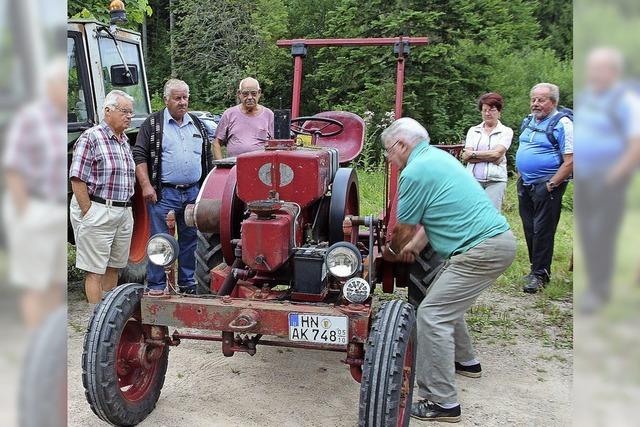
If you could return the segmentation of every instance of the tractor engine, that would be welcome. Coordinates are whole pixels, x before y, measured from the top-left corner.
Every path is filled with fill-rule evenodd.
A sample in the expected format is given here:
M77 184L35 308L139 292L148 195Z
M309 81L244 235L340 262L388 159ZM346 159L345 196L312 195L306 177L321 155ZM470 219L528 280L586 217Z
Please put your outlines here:
M246 203L251 215L242 222L241 231L242 260L250 268L263 273L273 273L288 262L295 249L304 245L304 224L313 220L312 206L326 194L338 167L338 152L334 149L308 149L295 147L290 140L270 141L267 150L242 155L237 158L237 193L239 198Z

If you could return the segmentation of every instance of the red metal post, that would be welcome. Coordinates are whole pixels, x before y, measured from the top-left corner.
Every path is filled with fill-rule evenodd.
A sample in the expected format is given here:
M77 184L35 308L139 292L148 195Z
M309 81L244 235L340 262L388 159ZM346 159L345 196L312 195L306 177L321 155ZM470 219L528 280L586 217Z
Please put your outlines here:
M294 118L299 117L300 107L300 103L302 80L302 72L303 66L302 62L303 58L299 55L294 57L294 66L293 87L292 106L292 110L291 117Z
M396 82L395 118L396 120L402 117L403 93L405 57L403 38L401 37L398 44ZM390 185L387 202L390 203L386 206L388 214L389 205L394 199L397 191L398 171L397 167L391 163L391 170L389 183Z
M174 289L176 289L176 278L175 269L177 260L169 266L165 267L167 285L169 289L169 293L174 293ZM166 223L168 230L168 234L175 237L176 222L174 210L170 210L166 216Z

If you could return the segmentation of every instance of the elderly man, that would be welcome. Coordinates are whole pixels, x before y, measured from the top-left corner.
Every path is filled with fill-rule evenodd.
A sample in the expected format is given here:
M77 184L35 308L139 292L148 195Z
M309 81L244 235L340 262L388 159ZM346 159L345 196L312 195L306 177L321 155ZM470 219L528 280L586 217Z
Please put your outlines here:
M270 109L259 104L261 93L260 85L256 79L249 77L241 81L237 92L240 104L225 110L216 131L216 137L213 143L213 150L215 159L222 159L221 145L227 145L227 157L235 157L242 153L259 150L264 146L264 140L272 138L274 134L274 114Z
M388 160L402 170L399 182L397 224L394 228L392 241L382 254L387 261L412 262L429 241L435 250L447 261L417 310L418 349L416 375L421 400L412 405L411 416L423 420L458 422L461 412L455 386L455 373L473 377L481 376L481 366L475 355L463 315L471 306L482 291L492 284L510 265L515 257L516 243L506 219L498 212L481 186L454 157L443 151L429 145L429 137L425 128L411 118L400 118L382 133L381 137Z
M194 271L195 267L195 250L197 242L197 231L195 227L188 227L184 220L184 209L189 204L195 203L201 185L212 166L213 161L206 128L196 116L188 113L189 97L189 87L183 80L171 79L164 84L164 100L166 108L149 116L141 126L133 152L136 165L136 175L140 184L150 218L150 235L169 232L166 222L167 213L172 209L176 215L179 247L178 272L178 284L182 292L195 293ZM160 267L148 262L147 273L147 287L152 290L164 290L166 285L165 271Z
M103 293L115 287L119 269L127 265L131 238L133 229L133 219L130 199L134 193L135 175L135 165L128 140L124 131L129 127L133 113L133 98L124 92L115 89L104 98L104 119L100 124L85 131L75 143L72 161L69 173L73 192L70 208L70 217L76 241L76 267L86 271L85 288L88 301L93 304L97 303L101 300Z
M3 216L9 252L7 252L9 281L23 290L21 301L23 318L28 328L35 328L57 306L63 304L64 291L66 287L66 236L65 232L67 212L66 194L67 190L66 150L67 70L67 58L56 58L47 68L45 76L46 82L46 92L43 97L30 104L16 114L12 120L7 136L3 159L6 194Z
M577 225L581 237L580 242L586 258L585 265L588 287L580 302L580 310L589 313L595 311L609 300L618 233L623 220L626 192L635 169L640 163L640 98L634 89L621 82L624 64L623 56L618 50L602 46L590 52L587 61L587 87L576 99L576 143L579 147L576 154L576 162L579 166L576 170L575 200Z
M517 184L520 214L526 239L531 267L530 273L523 278L523 292L534 293L540 290L549 282L553 255L555 233L560 216L562 204L562 198L573 169L573 121L557 109L559 98L559 87L549 83L539 83L532 88L530 93L532 114L524 119L519 141L519 147L516 154L516 167L520 175Z

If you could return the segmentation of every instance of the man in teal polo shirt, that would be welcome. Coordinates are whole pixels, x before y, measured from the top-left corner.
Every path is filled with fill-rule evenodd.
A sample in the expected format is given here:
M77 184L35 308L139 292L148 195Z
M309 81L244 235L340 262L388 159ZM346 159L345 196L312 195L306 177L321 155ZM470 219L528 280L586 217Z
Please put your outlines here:
M429 241L434 249L446 260L445 265L427 292L417 311L418 348L416 374L420 401L412 405L411 415L417 419L454 422L459 421L461 412L455 386L455 373L475 377L480 376L481 368L473 349L464 316L481 292L493 283L511 264L515 257L516 243L507 221L496 209L480 185L455 158L443 151L429 145L429 135L424 127L411 118L400 118L382 133L381 137L385 150L385 156L402 171L399 182L397 224L394 228L392 240L383 253L385 260L412 262Z

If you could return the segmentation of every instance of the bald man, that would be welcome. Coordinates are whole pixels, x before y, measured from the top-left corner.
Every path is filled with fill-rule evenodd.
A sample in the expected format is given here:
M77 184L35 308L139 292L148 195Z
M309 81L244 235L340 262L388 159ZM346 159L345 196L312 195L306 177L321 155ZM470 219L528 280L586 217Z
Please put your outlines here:
M241 103L226 110L223 114L216 132L216 137L212 146L215 159L223 159L221 145L227 145L227 157L235 157L243 153L259 150L263 148L265 139L273 138L274 130L274 114L270 109L259 104L261 93L259 82L255 78L247 77L240 82L237 94Z

